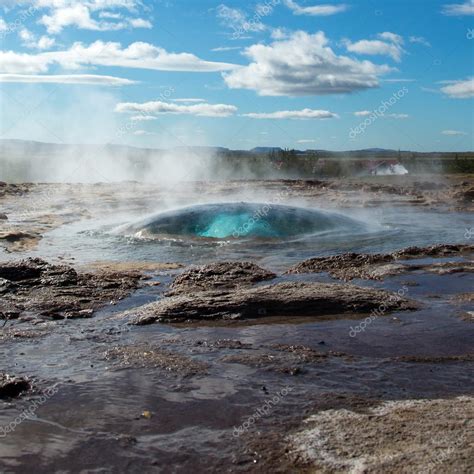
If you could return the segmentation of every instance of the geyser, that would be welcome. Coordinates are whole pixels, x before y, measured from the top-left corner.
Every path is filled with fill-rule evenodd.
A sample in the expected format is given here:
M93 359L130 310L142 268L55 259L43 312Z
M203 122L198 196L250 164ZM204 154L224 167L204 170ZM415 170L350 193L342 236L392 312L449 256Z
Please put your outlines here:
M343 232L349 234L355 231L362 231L368 229L365 224L345 216L336 213L290 206L259 203L228 203L202 204L161 213L120 229L123 232L143 237L155 238L165 236L218 239L231 238L258 238L281 239L299 236L331 232Z

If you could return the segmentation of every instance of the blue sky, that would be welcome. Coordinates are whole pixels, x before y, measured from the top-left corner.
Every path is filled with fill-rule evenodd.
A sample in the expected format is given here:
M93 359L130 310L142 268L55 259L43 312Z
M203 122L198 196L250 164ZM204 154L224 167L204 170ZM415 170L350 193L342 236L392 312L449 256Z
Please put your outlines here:
M63 143L115 143L146 147L165 147L203 145L248 149L257 146L280 146L289 148L342 150L375 147L429 151L473 150L474 44L474 0L345 0L341 1L291 0L238 1L182 0L144 1L134 0L2 0L0 14L0 137Z

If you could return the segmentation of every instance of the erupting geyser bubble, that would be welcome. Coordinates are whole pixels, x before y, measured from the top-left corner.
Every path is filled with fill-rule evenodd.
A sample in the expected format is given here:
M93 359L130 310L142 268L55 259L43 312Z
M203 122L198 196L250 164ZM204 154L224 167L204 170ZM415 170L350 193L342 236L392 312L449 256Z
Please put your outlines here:
M121 228L120 231L142 237L156 238L162 236L221 239L230 238L258 238L281 239L304 235L321 234L330 232L347 233L364 231L368 229L364 223L336 213L290 206L259 203L243 203L226 203L204 204L163 212L131 225Z

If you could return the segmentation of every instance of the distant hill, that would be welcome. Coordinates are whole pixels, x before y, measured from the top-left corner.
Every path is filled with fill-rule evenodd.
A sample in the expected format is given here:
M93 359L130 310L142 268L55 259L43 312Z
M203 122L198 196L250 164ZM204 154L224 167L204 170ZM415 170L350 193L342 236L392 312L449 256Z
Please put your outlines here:
M269 153L273 151L275 152L282 151L282 148L278 147L256 147L249 150L252 153Z
M7 139L0 139L0 155L20 155L24 156L52 154L54 155L67 153L71 154L98 153L105 151L119 155L137 157L157 155L158 156L171 151L188 152L198 154L229 155L233 156L240 155L267 155L272 152L277 153L285 151L280 147L255 147L250 150L232 150L226 147L212 146L181 146L170 149L143 148L126 145L110 144L101 145L61 144L47 143L34 141ZM408 157L412 156L436 158L458 154L473 153L468 151L450 152L414 152L406 150L398 150L379 148L369 148L357 150L334 151L319 149L293 150L298 155L315 155L320 158L367 158Z

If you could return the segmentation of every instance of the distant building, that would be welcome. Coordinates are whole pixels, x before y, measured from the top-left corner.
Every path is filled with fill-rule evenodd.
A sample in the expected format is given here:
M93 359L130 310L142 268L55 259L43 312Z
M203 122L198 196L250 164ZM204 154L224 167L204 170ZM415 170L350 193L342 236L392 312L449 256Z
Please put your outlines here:
M371 161L367 162L368 172L372 175L404 175L408 174L408 170L397 160L383 160L381 161Z

